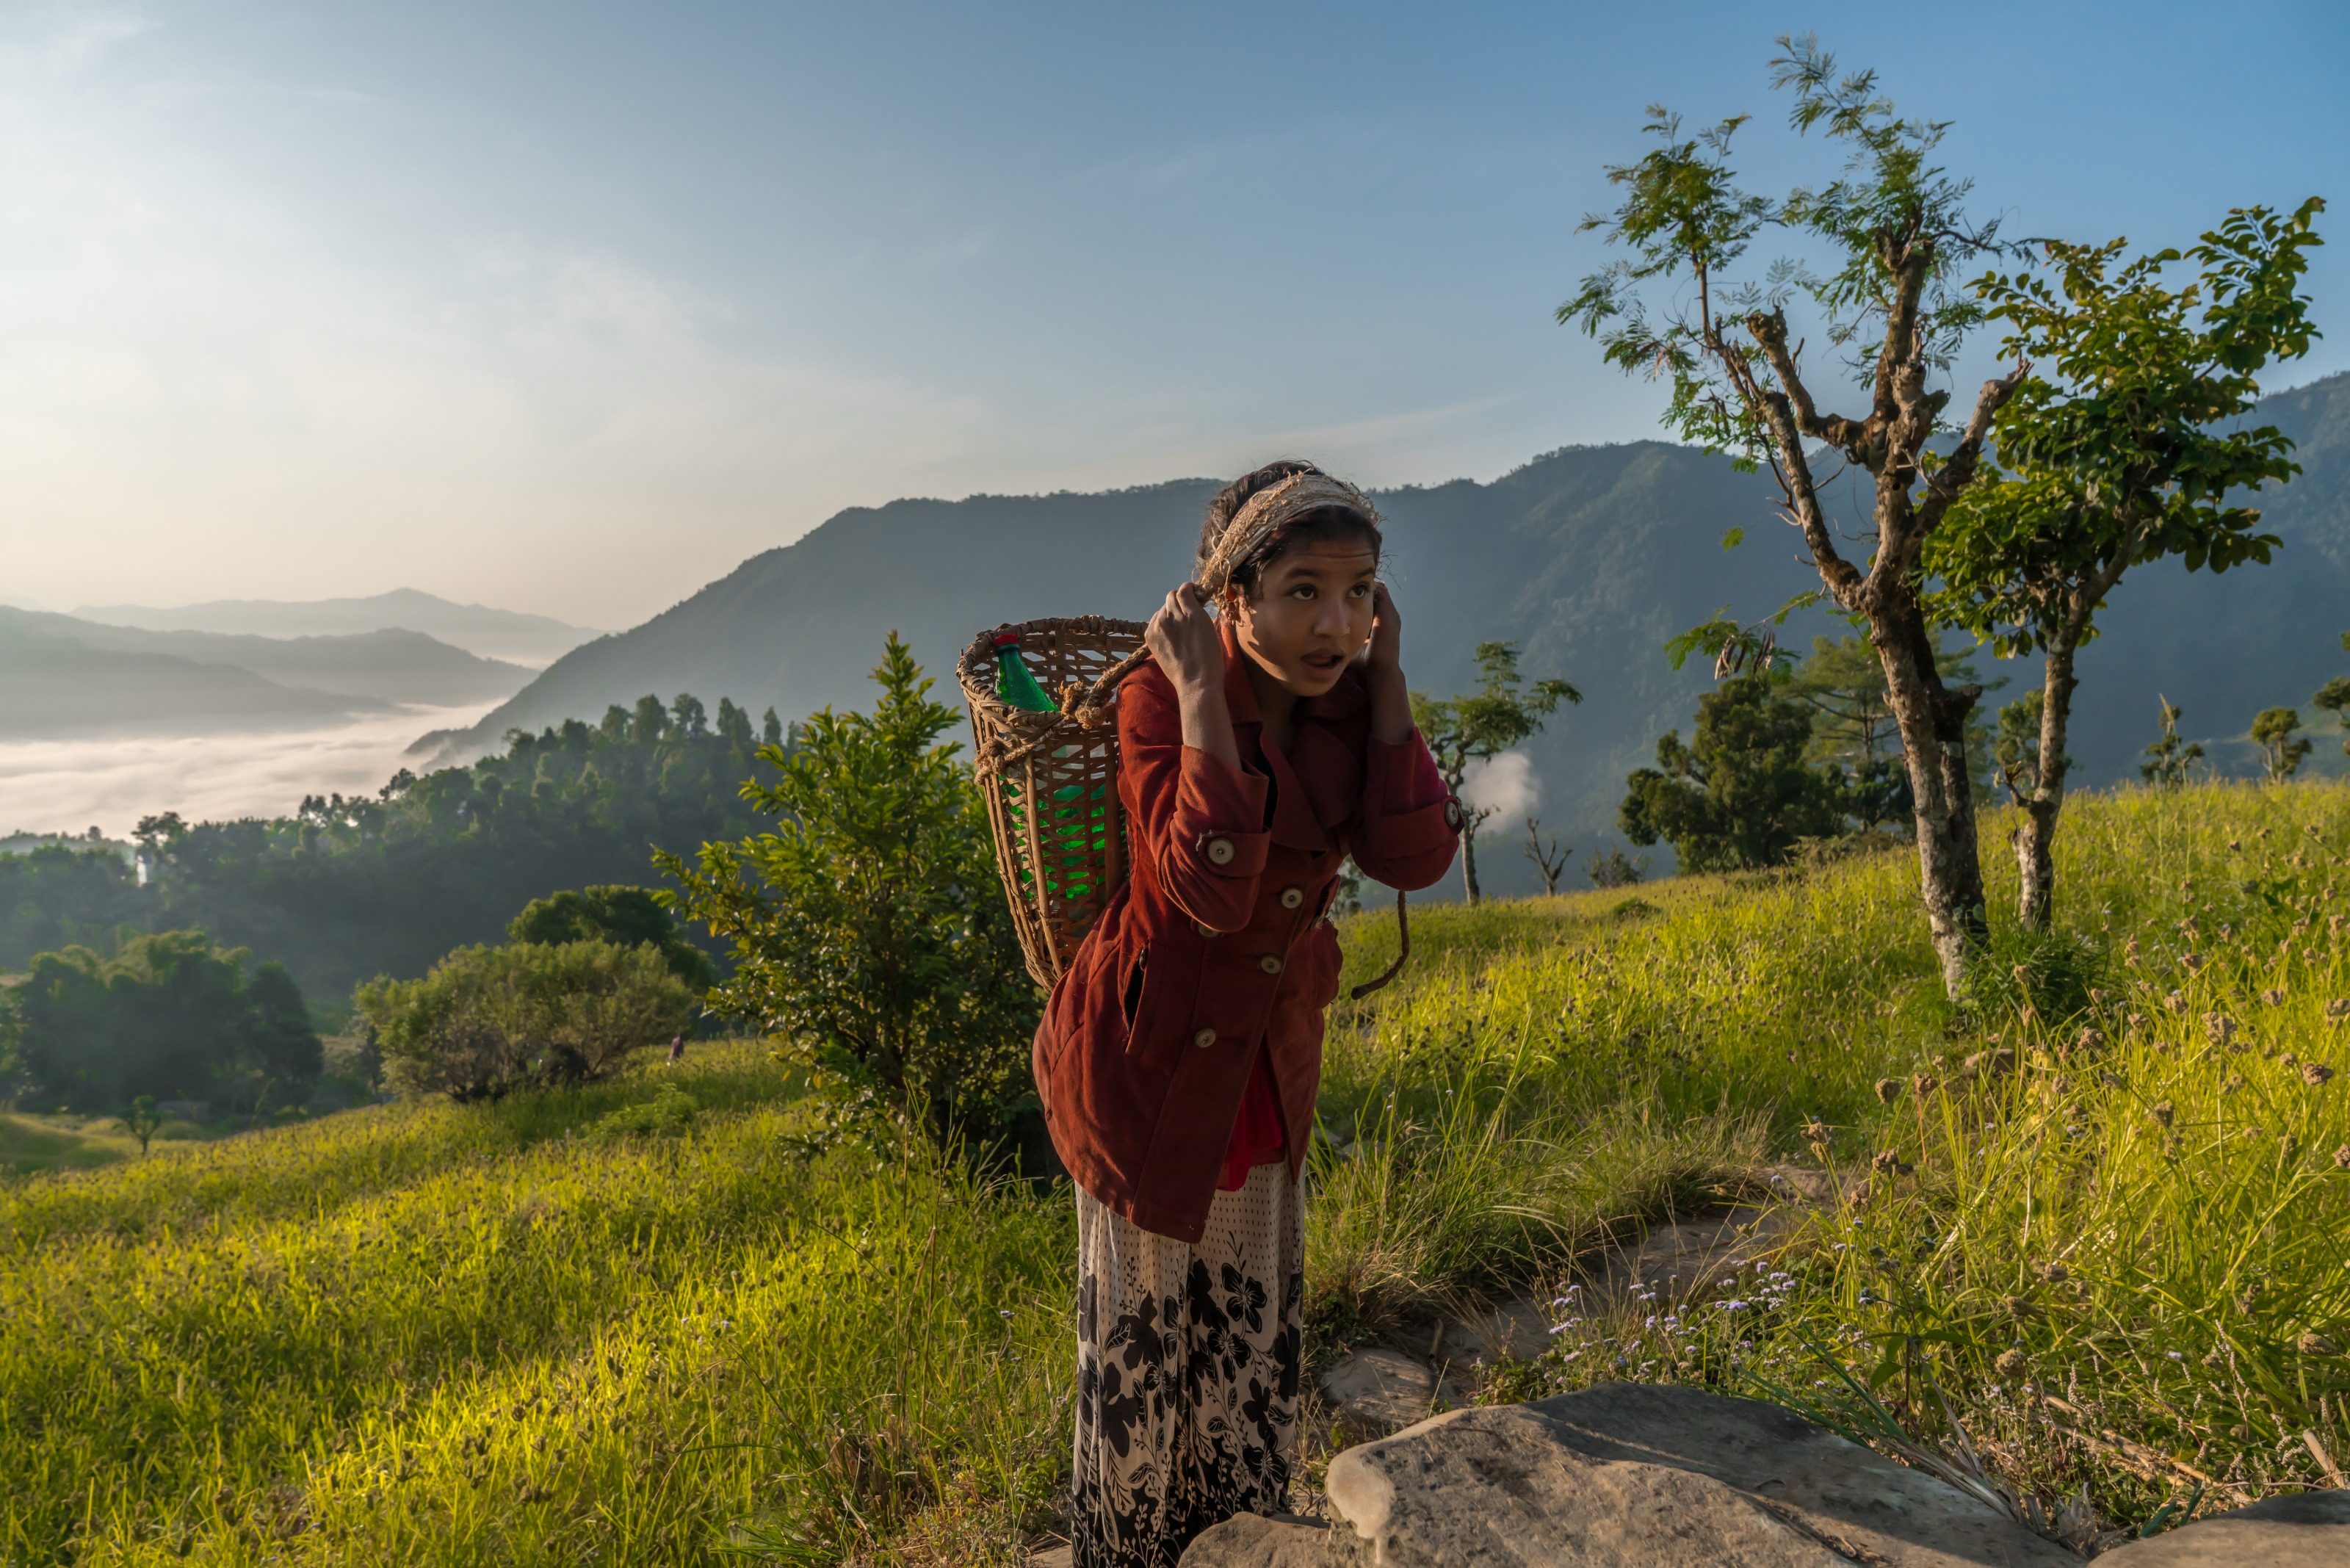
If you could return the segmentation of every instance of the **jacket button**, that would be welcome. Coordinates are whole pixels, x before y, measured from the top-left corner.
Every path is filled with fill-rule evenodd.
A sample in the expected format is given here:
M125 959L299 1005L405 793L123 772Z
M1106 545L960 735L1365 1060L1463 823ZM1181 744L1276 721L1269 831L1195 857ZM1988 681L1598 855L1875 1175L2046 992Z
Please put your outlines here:
M1279 975L1284 968L1284 960L1278 955L1267 953L1259 960L1259 968L1268 975Z
M1462 825L1462 811L1459 799L1449 797L1444 805L1443 816L1449 827L1458 830Z
M1215 929L1202 921L1194 920L1195 929L1200 936L1204 940L1212 940L1219 934Z
M1218 1038L1215 1029L1203 1027L1195 1033L1192 1042L1196 1047L1203 1049L1212 1046Z
M1210 863L1221 867L1230 864L1235 857L1236 851L1229 837L1216 836L1209 839L1204 846L1204 852Z
M1279 901L1283 908L1292 909L1299 909L1305 901L1305 895L1302 888L1293 886L1284 889L1279 896Z

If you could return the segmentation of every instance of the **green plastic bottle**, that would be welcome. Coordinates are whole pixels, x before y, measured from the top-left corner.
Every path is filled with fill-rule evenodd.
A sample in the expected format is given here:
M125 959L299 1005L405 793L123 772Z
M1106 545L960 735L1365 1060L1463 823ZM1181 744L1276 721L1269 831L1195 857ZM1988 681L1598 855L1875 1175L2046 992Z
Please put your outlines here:
M998 633L993 643L998 666L996 694L1008 707L1039 712L1056 712L1058 706L1042 689L1027 669L1018 651L1018 633Z

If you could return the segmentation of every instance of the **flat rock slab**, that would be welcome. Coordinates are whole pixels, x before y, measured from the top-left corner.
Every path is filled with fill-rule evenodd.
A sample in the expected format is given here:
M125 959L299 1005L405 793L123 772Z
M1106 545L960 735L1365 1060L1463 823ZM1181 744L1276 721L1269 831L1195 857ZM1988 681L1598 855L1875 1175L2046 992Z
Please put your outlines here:
M2098 1560L2123 1568L2232 1568L2250 1563L2261 1568L2340 1568L2350 1562L2350 1490L2327 1490L2269 1498L2238 1510L2200 1520L2158 1536L2127 1543L2101 1554Z
M1822 1568L1858 1561L1889 1568L2053 1568L2079 1559L1938 1480L1885 1459L1772 1406L1668 1386L1610 1384L1531 1404L1451 1412L1339 1455L1326 1472L1326 1498L1338 1521L1330 1533L1330 1562L1392 1568L1512 1568L1575 1564L1732 1563L1746 1568Z
M1321 1393L1360 1434L1381 1436L1427 1418L1440 1399L1449 1407L1467 1404L1469 1390L1449 1376L1440 1386L1435 1370L1419 1359L1383 1347L1353 1352L1326 1371L1318 1381Z
M1291 1516L1270 1517L1244 1514L1225 1521L1195 1538L1180 1558L1180 1568L1327 1568L1329 1529L1322 1521Z

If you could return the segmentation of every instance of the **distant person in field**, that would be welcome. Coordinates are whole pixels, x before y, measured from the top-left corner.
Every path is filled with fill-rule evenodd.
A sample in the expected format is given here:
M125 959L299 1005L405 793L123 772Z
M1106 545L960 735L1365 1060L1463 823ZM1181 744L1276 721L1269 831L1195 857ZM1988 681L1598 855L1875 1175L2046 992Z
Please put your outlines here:
M1461 816L1410 718L1398 611L1378 574L1382 544L1377 511L1356 488L1295 460L1263 467L1222 489L1208 508L1195 580L1171 591L1145 632L1153 660L1125 683L1118 699L1122 795L1133 867L1055 989L1034 1050L1054 1145L1076 1180L1081 1257L1073 1526L1075 1568L1171 1568L1193 1536L1234 1513L1286 1511L1298 1423L1303 1279L1300 1173L1318 1086L1323 1012L1336 991L1342 954L1326 916L1346 859L1389 887L1424 888L1444 877L1456 851Z

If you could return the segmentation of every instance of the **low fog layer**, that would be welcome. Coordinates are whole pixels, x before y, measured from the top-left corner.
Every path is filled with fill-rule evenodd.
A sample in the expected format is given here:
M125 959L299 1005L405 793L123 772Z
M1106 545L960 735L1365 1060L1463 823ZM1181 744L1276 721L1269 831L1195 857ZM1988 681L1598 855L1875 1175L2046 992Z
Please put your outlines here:
M402 754L421 731L471 724L487 710L483 704L460 707L409 709L317 729L170 738L113 738L0 743L0 830L80 832L95 824L110 836L125 836L141 815L173 809L190 822L291 815L306 794L373 794L401 766L413 763Z

